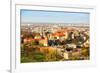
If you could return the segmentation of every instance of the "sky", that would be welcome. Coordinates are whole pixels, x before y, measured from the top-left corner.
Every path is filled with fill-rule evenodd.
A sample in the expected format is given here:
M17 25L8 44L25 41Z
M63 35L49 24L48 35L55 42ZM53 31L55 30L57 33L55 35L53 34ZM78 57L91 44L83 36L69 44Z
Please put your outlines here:
M21 12L21 23L84 23L89 24L89 13L82 13L76 12L78 13L74 12L61 12L47 11L32 10L26 10L22 9Z

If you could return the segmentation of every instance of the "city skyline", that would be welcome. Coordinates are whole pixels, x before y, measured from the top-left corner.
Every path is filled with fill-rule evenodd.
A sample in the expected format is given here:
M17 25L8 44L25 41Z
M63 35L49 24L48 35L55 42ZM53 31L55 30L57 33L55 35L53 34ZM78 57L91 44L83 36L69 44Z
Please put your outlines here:
M21 23L80 23L89 24L89 13L82 13L76 12L78 13L74 12L60 12L48 11L44 11L32 10L28 10L22 9L21 12Z

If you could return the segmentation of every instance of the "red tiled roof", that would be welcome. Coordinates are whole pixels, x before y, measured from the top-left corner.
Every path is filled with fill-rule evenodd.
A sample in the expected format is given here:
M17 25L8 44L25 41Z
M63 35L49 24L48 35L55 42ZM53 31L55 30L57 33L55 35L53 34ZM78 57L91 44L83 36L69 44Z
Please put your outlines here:
M52 34L52 36L65 36L65 34L63 33L56 33Z

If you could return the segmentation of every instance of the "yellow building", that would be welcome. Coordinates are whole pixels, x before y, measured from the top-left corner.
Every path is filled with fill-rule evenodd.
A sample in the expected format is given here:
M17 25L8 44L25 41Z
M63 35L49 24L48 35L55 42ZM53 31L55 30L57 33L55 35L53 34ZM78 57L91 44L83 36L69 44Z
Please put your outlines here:
M46 37L39 40L39 45L44 46L48 46L48 42Z

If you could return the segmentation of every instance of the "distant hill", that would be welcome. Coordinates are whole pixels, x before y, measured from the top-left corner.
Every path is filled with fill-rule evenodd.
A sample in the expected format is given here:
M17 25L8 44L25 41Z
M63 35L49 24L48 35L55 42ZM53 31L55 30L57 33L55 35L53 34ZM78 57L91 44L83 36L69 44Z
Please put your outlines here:
M33 25L40 26L46 26L51 25L49 26L53 25L64 26L89 26L89 24L81 23L22 23L21 26L23 26Z

